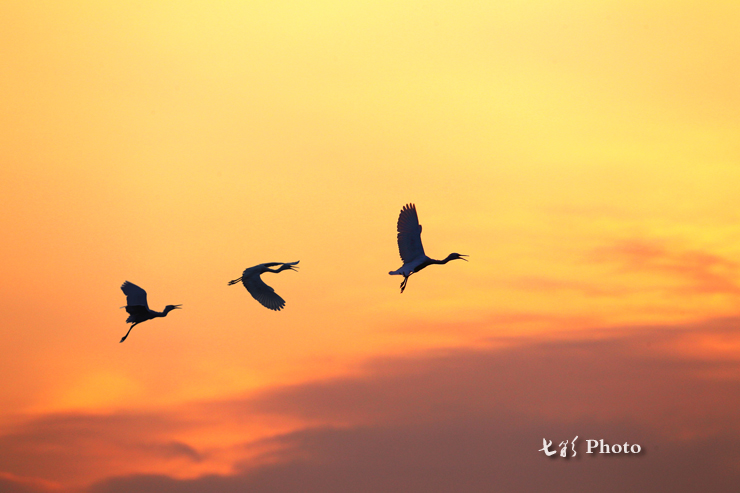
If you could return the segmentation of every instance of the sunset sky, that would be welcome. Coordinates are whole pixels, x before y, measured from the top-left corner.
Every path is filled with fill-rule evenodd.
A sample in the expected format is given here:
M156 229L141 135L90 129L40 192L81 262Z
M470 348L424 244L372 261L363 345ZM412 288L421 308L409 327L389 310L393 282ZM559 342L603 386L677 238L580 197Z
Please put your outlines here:
M3 281L0 285L0 490L14 493L225 492L400 492L583 491L732 491L740 481L740 22L738 1L327 1L49 2L11 0L0 3L0 220ZM469 261L431 267L411 277L400 295L395 224L405 203L416 203L427 255L441 259L452 251L469 255ZM263 277L288 303L282 312L267 311L231 280L257 263L298 261L301 270ZM125 297L119 287L126 279L146 289L151 309L182 303L183 309L135 327L125 343ZM642 455L616 457L585 454L585 439L642 444ZM541 438L559 442L579 435L578 458L545 458Z

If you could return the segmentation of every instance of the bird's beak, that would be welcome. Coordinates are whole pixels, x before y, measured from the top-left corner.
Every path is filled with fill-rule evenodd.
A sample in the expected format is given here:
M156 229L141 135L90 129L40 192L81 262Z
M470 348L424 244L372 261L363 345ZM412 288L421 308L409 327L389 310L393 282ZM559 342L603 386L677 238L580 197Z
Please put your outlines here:
M179 305L175 305L173 306L177 309L180 309L182 305L180 304Z
M467 261L467 259L462 257L466 257L469 255L464 255L460 254L460 258L463 260Z

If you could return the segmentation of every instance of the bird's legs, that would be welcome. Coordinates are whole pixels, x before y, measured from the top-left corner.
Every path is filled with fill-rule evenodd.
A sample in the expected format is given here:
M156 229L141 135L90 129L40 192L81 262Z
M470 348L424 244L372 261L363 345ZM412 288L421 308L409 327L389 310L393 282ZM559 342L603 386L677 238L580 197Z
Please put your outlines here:
M132 324L125 336L120 340L120 343L124 342L128 336L132 328L133 329L139 322Z
M404 280L402 282L400 286L401 290L401 293L403 293L407 283L408 277L409 276L404 276Z

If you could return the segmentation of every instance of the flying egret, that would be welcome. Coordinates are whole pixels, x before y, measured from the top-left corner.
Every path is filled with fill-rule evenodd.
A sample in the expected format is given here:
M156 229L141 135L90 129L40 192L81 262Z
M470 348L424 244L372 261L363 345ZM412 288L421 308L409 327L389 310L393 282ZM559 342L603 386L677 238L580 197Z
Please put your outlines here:
M127 298L127 306L123 307L130 314L125 323L133 323L124 337L120 340L120 344L125 341L133 327L142 322L159 317L165 317L170 311L180 308L182 305L167 305L163 312L157 312L152 310L148 307L146 291L135 284L126 281L122 284L121 288Z
M403 275L404 279L400 286L402 294L409 278L414 273L418 272L431 264L445 264L451 260L460 259L467 261L464 257L468 256L456 253L452 253L442 260L436 260L426 256L422 245L421 238L422 227L419 223L416 209L414 204L407 204L402 209L398 219L397 228L398 233L397 238L398 245L401 258L404 263L402 267L394 271L389 272L390 275Z
M284 270L291 270L298 271L295 265L300 262L298 261L288 263L274 262L260 264L244 270L242 277L229 282L228 285L233 285L241 281L252 297L268 309L278 311L285 307L285 301L278 295L274 291L274 289L267 285L260 277L264 272L278 273ZM270 267L281 265L278 269L270 269Z

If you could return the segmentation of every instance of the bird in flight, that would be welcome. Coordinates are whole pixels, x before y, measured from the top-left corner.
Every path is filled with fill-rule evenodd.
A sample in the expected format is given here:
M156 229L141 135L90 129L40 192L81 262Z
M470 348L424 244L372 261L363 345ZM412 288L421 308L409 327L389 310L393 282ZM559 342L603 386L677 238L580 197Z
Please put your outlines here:
M468 256L456 253L452 253L442 260L436 260L426 256L422 245L421 238L422 227L419 223L416 209L414 204L407 204L402 209L398 219L397 228L398 233L397 238L400 256L404 263L399 269L389 272L390 275L401 275L405 277L400 286L402 294L409 278L414 273L418 272L428 266L434 264L445 264L451 260L460 259L467 261L464 257Z
M167 305L163 312L157 312L149 309L147 301L147 294L145 290L127 280L120 286L127 299L127 305L124 307L129 315L125 323L133 323L124 337L120 341L120 343L124 342L130 333L131 329L138 324L157 317L165 317L170 311L180 308L182 305Z
M260 277L264 272L278 273L284 270L291 270L298 271L296 265L299 261L287 263L275 262L265 263L244 269L242 277L229 282L228 285L233 285L241 281L252 297L268 309L278 311L285 307L285 301L278 295L274 291L274 289L267 285ZM281 266L275 270L269 267Z

